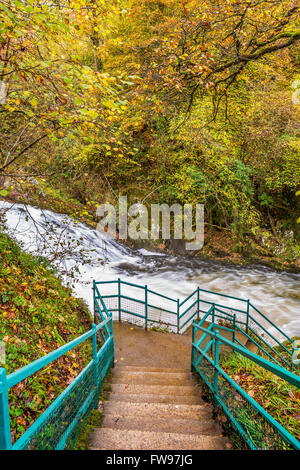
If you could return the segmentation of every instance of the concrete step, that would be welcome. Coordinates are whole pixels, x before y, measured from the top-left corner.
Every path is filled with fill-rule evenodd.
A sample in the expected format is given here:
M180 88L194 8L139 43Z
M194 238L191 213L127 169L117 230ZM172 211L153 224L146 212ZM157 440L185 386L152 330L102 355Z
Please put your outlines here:
M151 385L118 383L111 384L111 392L116 393L142 394L152 394L165 395L188 396L193 396L198 395L197 388L191 385L180 386L174 385Z
M94 431L91 437L91 450L176 450L226 450L225 440L221 437L202 435L192 435L176 433L155 432L131 430L126 429L124 430L103 427Z
M114 377L125 376L129 378L142 377L151 377L155 378L157 377L166 376L172 378L176 378L181 380L184 379L190 380L192 377L192 375L190 371L181 372L167 371L162 372L158 371L140 370L126 370L122 368L117 368L114 372Z
M188 419L198 419L211 418L211 405L207 404L194 404L190 405L184 404L149 403L135 403L120 401L107 401L103 403L104 409L104 416L109 414L127 416L133 415L134 416L147 416L154 417L152 416Z
M191 371L187 369L173 368L168 368L154 367L134 366L116 366L115 371L123 371L144 372L153 372L174 373L188 373Z
M258 347L250 340L248 340L246 344L246 348L251 352L255 354L257 354L258 350Z
M161 385L191 385L192 378L191 373L176 373L144 372L125 371L123 372L116 372L113 376L112 383L125 383L138 384Z
M133 416L115 415L105 414L102 422L102 426L107 428L120 429L160 432L191 434L219 435L222 433L222 429L218 423L209 418L199 420L153 416Z
M184 395L158 394L149 394L145 393L141 394L125 393L116 393L112 392L109 396L110 401L128 402L137 403L158 403L181 404L199 404L204 402L199 396L195 395Z

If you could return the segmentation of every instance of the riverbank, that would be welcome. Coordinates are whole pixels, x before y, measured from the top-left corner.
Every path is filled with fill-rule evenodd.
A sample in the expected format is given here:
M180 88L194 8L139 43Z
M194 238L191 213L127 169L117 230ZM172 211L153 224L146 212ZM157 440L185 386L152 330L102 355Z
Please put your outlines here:
M185 241L177 240L156 240L141 240L137 241L127 240L118 240L131 248L143 248L173 255L182 255L199 259L217 261L223 264L239 266L263 265L278 271L284 271L300 273L300 245L289 244L289 239L281 242L276 237L259 240L252 236L245 236L243 241L237 241L230 230L219 227L211 227L205 226L204 247L196 252L185 251ZM4 199L13 203L23 203L28 204L59 213L65 214L94 228L97 224L96 210L99 202L89 201L83 204L58 190L50 188L43 180L26 180L19 188L8 191Z

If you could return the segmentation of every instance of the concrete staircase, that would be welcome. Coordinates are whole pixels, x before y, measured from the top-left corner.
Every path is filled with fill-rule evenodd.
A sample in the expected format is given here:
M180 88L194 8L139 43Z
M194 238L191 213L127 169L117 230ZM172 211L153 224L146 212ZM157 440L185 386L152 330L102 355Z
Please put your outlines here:
M95 429L91 437L90 449L97 450L220 450L231 448L229 440L222 435L222 429L212 418L212 407L201 399L194 377L187 369L181 369L152 367L118 366L114 370L109 400L100 405L103 413L102 427Z

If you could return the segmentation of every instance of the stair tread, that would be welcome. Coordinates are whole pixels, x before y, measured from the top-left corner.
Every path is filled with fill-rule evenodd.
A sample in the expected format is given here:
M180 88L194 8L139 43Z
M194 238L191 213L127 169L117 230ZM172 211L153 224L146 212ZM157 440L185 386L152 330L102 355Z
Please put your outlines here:
M199 434L220 435L222 432L220 425L209 417L200 419L193 419L178 417L171 417L167 416L163 417L159 416L134 416L132 415L126 416L119 414L107 414L103 416L102 425L104 427L118 429L150 431L161 432L171 432L187 434Z
M112 383L111 386L111 391L115 393L125 393L141 394L145 393L149 394L159 394L166 395L168 394L180 396L186 396L198 394L196 386L190 385L156 385L142 384L120 383Z
M168 371L164 372L154 371L147 371L139 370L141 371L133 370L125 370L121 369L117 370L117 368L114 374L114 377L126 377L129 379L136 377L161 377L165 377L166 376L171 378L186 379L191 380L192 376L191 372L186 371L184 372L174 372Z
M154 367L136 366L132 366L126 365L128 366L117 366L115 370L116 372L119 371L125 371L146 372L156 372L165 373L163 372L169 373L167 372L174 373L190 373L189 369L178 368Z
M195 435L175 433L149 431L127 430L123 430L103 427L95 430L91 437L91 444L90 449L105 450L144 450L148 449L163 450L221 450L226 449L225 439L219 437L208 435Z
M163 416L188 418L197 419L209 414L211 414L211 406L207 404L180 404L158 403L142 403L144 402L137 403L117 401L106 401L104 404L104 414L138 415Z
M184 395L160 394L152 394L142 393L136 394L123 392L111 392L109 396L109 401L117 401L137 403L144 403L142 402L150 403L154 403L187 404L199 404L204 401L196 394Z
M231 448L228 439L224 438L220 424L212 419L212 405L202 399L198 384L190 370L179 368L134 366L117 364L111 382L111 390L107 401L99 403L100 409L103 414L102 427L95 429L91 437L90 450L141 450L145 449L166 450L217 450Z
M113 375L112 382L113 384L118 383L144 384L155 385L193 385L192 375L188 373L170 373L148 372L118 372Z

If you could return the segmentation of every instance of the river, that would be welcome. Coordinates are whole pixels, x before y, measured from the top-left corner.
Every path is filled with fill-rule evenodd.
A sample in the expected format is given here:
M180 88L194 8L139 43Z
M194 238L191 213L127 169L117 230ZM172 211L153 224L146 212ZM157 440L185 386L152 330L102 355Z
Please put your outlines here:
M0 209L6 209L6 227L12 237L18 241L26 251L49 257L58 268L66 272L76 268L77 274L72 287L75 296L84 298L88 305L92 307L92 280L111 280L119 277L124 280L148 285L152 289L171 297L183 299L199 286L204 289L248 299L290 336L300 336L300 275L287 272L278 272L267 267L259 265L244 266L228 265L209 260L199 260L189 257L169 255L144 249L134 250L111 238L105 233L99 232L64 215L33 207L0 201ZM68 277L65 273L65 283Z

